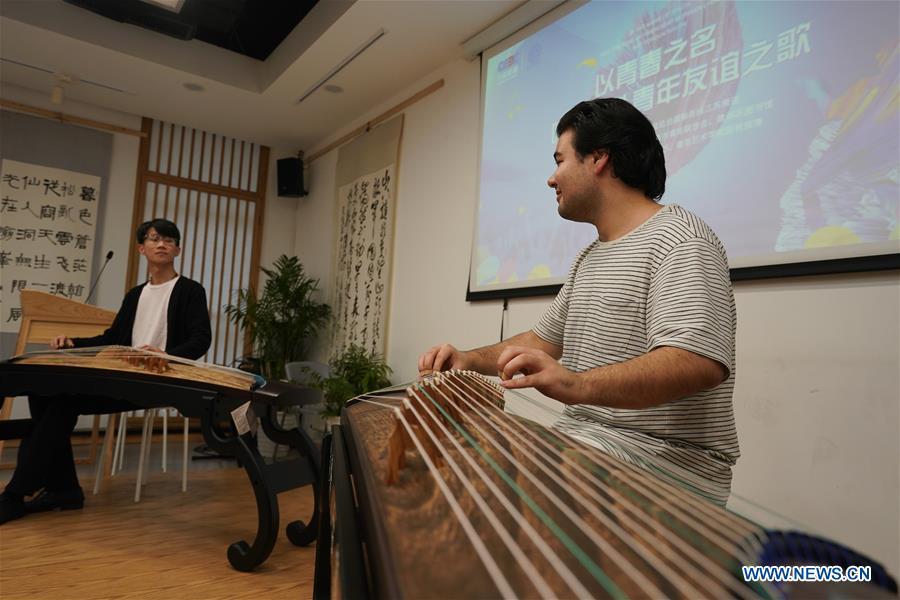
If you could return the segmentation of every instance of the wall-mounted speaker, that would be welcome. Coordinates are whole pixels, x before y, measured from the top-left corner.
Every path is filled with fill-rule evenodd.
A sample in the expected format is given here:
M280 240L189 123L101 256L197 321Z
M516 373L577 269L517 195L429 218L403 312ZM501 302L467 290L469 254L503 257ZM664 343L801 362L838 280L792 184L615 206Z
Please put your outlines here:
M279 159L277 162L277 178L278 196L283 197L302 197L307 195L307 192L304 188L303 173L303 163L301 159L294 157Z

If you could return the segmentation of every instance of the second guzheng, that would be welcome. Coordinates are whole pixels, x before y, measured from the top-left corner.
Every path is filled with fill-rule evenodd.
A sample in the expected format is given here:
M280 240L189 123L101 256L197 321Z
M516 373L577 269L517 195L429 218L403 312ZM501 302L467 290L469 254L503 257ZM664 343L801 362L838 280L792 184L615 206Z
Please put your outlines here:
M226 556L233 567L242 571L253 570L267 559L275 544L279 527L278 493L306 485L318 486L320 452L301 429L284 430L275 419L276 409L303 403L312 391L265 379L246 372L127 347L109 346L29 353L0 362L0 393L3 397L25 395L56 396L70 394L84 394L114 399L124 399L148 408L174 407L187 417L199 418L205 444L224 455L236 457L246 472L256 498L258 526L253 542L237 541L229 546ZM247 433L239 436L228 424L232 411L249 402L267 436L274 441L297 450L300 458L272 463L265 462ZM317 523L315 510L308 522L292 521L286 527L286 535L294 545L307 545L316 539ZM0 423L0 435L7 429L21 435L22 428L11 422Z
M319 502L324 512L317 550L316 597L449 598L774 598L840 594L846 597L890 597L897 592L896 582L876 563L845 547L798 531L770 531L687 491L664 475L670 466L658 464L652 473L546 427L504 412L504 389L481 374L453 371L424 378L407 388L362 396L348 404L330 440L330 498ZM747 565L850 565L869 568L871 583L788 586L743 581L741 567Z

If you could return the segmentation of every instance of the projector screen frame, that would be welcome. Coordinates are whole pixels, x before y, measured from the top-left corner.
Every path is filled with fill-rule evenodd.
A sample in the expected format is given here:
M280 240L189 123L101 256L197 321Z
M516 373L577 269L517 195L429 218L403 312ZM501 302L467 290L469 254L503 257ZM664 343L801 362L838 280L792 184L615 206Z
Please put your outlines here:
M730 269L731 282L781 278L841 274L850 274L870 272L900 270L900 253L823 260L754 266ZM554 296L561 290L562 284L514 288L502 290L471 291L467 285L466 302L476 302L531 297Z

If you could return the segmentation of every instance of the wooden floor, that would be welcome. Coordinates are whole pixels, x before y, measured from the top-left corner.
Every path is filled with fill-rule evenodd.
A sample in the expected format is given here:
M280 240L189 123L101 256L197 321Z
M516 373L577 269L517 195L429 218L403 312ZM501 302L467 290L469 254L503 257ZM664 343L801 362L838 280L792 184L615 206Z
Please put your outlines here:
M135 472L114 475L105 491L91 497L92 480L89 467L82 472L82 485L88 495L84 510L35 514L0 526L0 596L5 600L17 598L311 598L315 548L296 548L285 538L284 527L289 520L310 518L312 508L312 488L308 487L280 494L281 533L270 558L253 573L242 573L231 568L225 555L229 544L242 539L252 542L257 520L253 491L243 470L221 460L213 469L207 461L195 461L189 469L187 494L180 491L180 464L171 462L167 473L160 472L158 459L142 491L141 503L133 503ZM0 480L4 485L11 472L0 470ZM135 457L138 448L129 446L127 452ZM170 445L170 455L179 452Z

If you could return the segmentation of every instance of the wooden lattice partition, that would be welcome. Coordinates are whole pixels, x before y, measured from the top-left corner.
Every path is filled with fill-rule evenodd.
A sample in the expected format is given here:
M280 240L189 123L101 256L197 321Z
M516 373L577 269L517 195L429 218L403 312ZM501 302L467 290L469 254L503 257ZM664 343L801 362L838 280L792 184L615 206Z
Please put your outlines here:
M224 314L223 307L235 300L238 289L257 286L269 155L268 147L181 126L145 118L141 129L147 134L141 142L132 231L142 222L154 218L166 218L176 223L182 234L182 252L175 268L183 275L200 282L207 291L212 324L213 342L206 359L211 362L229 365L245 353L245 336ZM133 245L129 259L128 288L147 278L146 266Z

